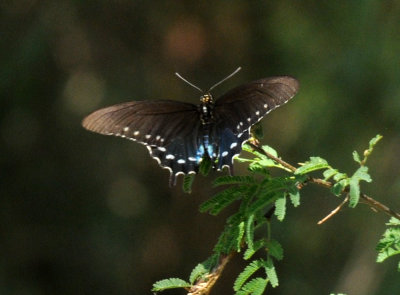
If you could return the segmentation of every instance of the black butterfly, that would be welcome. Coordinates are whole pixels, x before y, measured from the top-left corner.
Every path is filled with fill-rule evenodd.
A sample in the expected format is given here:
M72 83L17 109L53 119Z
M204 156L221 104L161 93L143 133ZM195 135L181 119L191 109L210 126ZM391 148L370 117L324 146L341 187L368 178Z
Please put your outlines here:
M137 101L123 103L97 110L85 118L82 123L83 127L91 131L103 134L123 137L146 145L152 157L158 162L160 166L170 171L170 185L176 185L176 175L194 173L198 172L200 162L206 157L211 160L213 167L218 170L227 167L231 173L233 166L233 158L241 152L242 144L250 138L250 127L259 121L269 112L290 100L298 92L299 84L297 80L288 76L266 78L254 81L235 88L214 101L209 91L200 97L200 105L169 100Z

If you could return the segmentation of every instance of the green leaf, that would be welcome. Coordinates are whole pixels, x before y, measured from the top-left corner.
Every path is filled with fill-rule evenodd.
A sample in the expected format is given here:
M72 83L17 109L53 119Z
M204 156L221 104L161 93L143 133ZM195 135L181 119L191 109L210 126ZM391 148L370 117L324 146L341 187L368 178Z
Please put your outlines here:
M267 145L263 145L262 148L265 151L275 157L278 157L278 154L276 150L271 147Z
M350 179L349 181L350 191L350 197L349 206L353 208L358 204L360 195L360 187L359 183L362 179L362 181L371 182L372 180L369 174L368 173L368 167L364 166L360 166L356 171Z
M248 247L249 248L253 248L254 232L254 214L250 214L246 222L246 243Z
M399 255L400 253L400 226L397 224L395 225L387 228L379 242L376 248L376 249L379 253L378 252L377 262L382 262L388 258L392 256Z
M298 207L300 204L300 193L298 189L295 189L297 190L293 193L294 192L289 192L289 197L294 207Z
M254 278L249 282L245 284L241 290L235 293L235 295L263 295L268 282L268 280L261 278Z
M267 243L267 240L265 239L261 239L254 242L254 243L252 248L249 247L245 252L243 257L244 257L245 261L246 260L250 259L256 252L262 248L266 247Z
M275 209L274 213L279 221L283 221L284 218L286 213L286 198L287 197L283 196L279 198L275 201Z
M365 181L367 182L371 182L372 180L369 174L368 173L368 167L364 166L361 166L361 167L357 169L355 173L353 174L352 178L356 178L356 179Z
M237 252L240 252L242 240L244 235L245 229L245 223L243 220L240 224L239 222L237 233L236 240L236 248Z
M353 208L358 204L360 196L360 191L359 182L357 178L351 178L349 183L350 187L349 197L350 196L349 202L349 206L352 208Z
M182 288L187 288L191 287L191 284L181 279L177 278L169 278L171 279L166 279L158 281L155 283L153 285L152 291L162 291L167 289Z
M282 196L282 192L262 192L257 200L252 203L248 208L249 213L255 213L258 211L263 210L271 204L277 199Z
M228 176L222 176L217 178L214 182L214 186L228 185L237 184L253 184L256 182L254 178L251 176L232 176L226 175Z
M262 139L264 135L263 132L262 125L259 123L256 124L251 127L251 134L254 138L258 139Z
M333 176L333 179L338 182L339 181L344 180L342 179L346 179L348 178L346 174L345 173L341 173L339 172L337 173Z
M393 226L400 226L400 220L396 218L392 217L391 218L387 224L386 222L386 225Z
M191 193L192 189L192 185L194 181L195 177L195 175L191 174L187 174L184 176L183 185L183 191L186 193Z
M265 268L266 273L268 278L269 279L272 286L273 287L275 288L276 287L280 284L279 283L276 271L274 266L273 263L272 259L269 258L266 263Z
M361 160L359 155L357 151L353 151L353 160L358 163L361 164Z
M283 249L279 242L275 240L272 239L266 243L266 245L269 254L278 260L282 260L283 258Z
M343 179L336 183L335 183L331 189L331 192L337 196L340 196L342 193L344 189L347 185L348 183L348 179Z
M249 265L248 264L245 268L239 275L235 281L234 283L234 287L233 287L235 291L239 291L242 287L244 283L248 280L248 278L252 275L258 270L265 265L263 260L254 260L256 261L252 261Z
M200 174L204 175L202 176L207 176L212 167L212 163L211 160L204 156L200 164L199 169Z
M207 200L200 205L200 212L204 212L209 211L210 214L215 215L216 215L222 210L236 200L240 198L243 194L249 190L249 188L244 186L245 187L238 187L234 186L222 191L211 198Z
M382 135L377 134L375 137L370 140L369 145L369 149L371 149L372 150L375 146L383 137Z
M325 169L330 168L330 167L326 160L322 158L318 157L310 157L310 161L308 161L301 166L302 167L297 168L294 174L298 175L301 174L306 174L316 170Z
M207 269L204 263L199 263L192 271L190 275L190 276L189 280L191 284L194 284L196 280L197 280L205 275L209 273L209 269Z
M328 180L332 177L338 173L338 170L336 169L330 168L328 169L323 172L324 180Z

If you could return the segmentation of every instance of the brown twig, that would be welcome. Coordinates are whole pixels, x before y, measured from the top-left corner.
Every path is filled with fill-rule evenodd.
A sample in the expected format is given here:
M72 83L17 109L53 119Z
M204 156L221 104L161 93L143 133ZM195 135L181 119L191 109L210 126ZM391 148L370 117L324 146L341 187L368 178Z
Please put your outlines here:
M385 205L363 193L360 193L361 200L375 210L383 212L390 216L400 219L400 214L391 209ZM258 152L270 158L276 162L289 169L293 172L297 169L288 163L279 158L276 157L265 151L261 148L250 143L249 144L252 148ZM310 177L307 181L315 184L329 188L333 187L333 183L322 179L314 178ZM344 191L347 192L347 190Z
M339 206L337 207L332 211L325 217L316 224L320 225L325 222L339 212L341 209L349 199L349 195L347 194L345 198Z
M221 258L219 263L217 267L203 279L196 282L196 284L191 287L188 294L186 295L208 295L210 292L212 288L220 276L226 265L231 259L233 256L235 252L231 252L230 254L225 256Z

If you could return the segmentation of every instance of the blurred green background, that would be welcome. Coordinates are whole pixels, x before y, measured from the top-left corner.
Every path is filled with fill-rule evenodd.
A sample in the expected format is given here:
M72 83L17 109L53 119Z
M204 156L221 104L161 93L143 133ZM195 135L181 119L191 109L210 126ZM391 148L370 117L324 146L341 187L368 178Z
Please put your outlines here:
M98 108L130 100L171 99L197 103L200 95L173 75L176 70L200 87L207 88L241 65L244 70L212 92L217 96L239 84L255 79L275 75L293 75L301 82L300 92L292 101L263 119L264 143L276 148L284 159L293 164L315 156L326 157L333 166L351 174L356 167L351 156L352 150L362 151L377 132L385 136L368 163L374 183L362 186L365 192L396 210L400 211L400 118L400 1L360 1L134 1L47 1L22 0L0 2L0 100L0 153L1 173L0 196L0 294L150 294L152 282L168 277L188 277L190 270L209 255L229 212L216 217L198 213L198 205L216 192L211 183L217 172L206 178L197 176L191 196L183 194L179 185L173 189L168 188L168 171L159 168L143 146L121 139L97 135L85 131L80 124L83 117ZM303 189L302 205L296 209L290 208L285 222L273 224L273 233L285 248L285 259L277 265L281 286L267 294L328 294L332 291L355 295L378 294L400 294L400 280L395 259L378 265L374 248L389 218L362 205L353 210L345 209L321 227L315 224L341 202L322 188L310 186ZM244 266L239 254L229 265L212 294L232 294L233 279ZM236 164L236 173L246 173L246 167Z

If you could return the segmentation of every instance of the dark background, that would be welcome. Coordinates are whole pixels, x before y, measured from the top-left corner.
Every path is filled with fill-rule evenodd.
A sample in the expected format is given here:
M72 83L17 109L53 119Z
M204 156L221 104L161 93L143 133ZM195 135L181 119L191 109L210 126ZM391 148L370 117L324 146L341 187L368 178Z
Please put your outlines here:
M160 169L143 146L121 139L96 135L85 131L80 124L83 117L98 108L129 100L171 99L197 103L200 95L173 75L176 70L202 88L207 88L241 65L244 70L212 92L217 96L239 84L255 79L275 75L293 75L300 81L301 91L292 101L263 120L265 136L263 142L275 147L286 161L295 164L316 155L327 158L332 165L350 174L357 168L350 155L355 148L361 152L378 132L385 136L368 163L374 183L364 185L362 190L396 210L400 210L400 135L400 3L396 1L131 1L21 1L1 1L0 8L0 157L1 169L0 202L0 294L150 294L152 282L168 277L187 278L194 265L208 257L229 212L216 217L198 213L198 205L216 192L211 183L217 172L207 178L197 177L191 196L183 194L179 185L173 189L168 188L168 171ZM327 294L340 291L349 295L384 294L400 294L400 280L396 259L380 264L375 264L376 254L374 248L389 218L362 205L353 210L346 208L322 226L315 224L341 202L325 189L309 186L302 191L302 205L296 209L290 208L285 222L273 222L273 234L285 248L285 259L276 265L281 285L267 294ZM233 279L243 269L239 254L227 268L212 294L232 294ZM236 164L236 173L247 173L244 165Z

